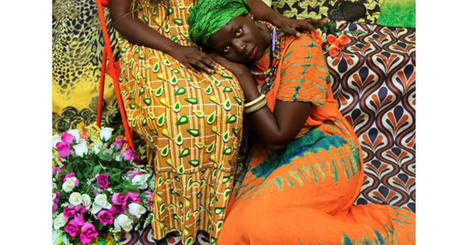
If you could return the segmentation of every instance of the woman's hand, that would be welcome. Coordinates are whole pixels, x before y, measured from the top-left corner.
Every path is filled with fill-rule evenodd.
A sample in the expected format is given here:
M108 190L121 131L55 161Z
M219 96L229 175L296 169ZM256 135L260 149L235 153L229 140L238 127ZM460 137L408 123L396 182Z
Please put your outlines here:
M172 56L184 65L190 69L196 72L203 71L207 73L211 73L214 68L215 68L216 64L214 60L210 56L203 52L193 47L183 46L178 46L177 48L173 49L173 51L169 53Z
M301 32L312 31L316 28L313 27L316 25L324 24L328 22L328 18L320 19L313 19L309 18L300 20L283 17L284 18L282 18L278 20L276 25L283 31L288 34L290 34L299 37L301 34Z

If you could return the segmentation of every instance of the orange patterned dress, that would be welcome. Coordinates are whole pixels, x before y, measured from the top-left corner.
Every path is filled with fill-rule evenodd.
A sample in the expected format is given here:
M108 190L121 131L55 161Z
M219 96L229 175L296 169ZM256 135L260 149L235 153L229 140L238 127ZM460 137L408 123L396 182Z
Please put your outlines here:
M316 45L310 36L305 35L301 37L283 36L279 41L280 53L275 82L266 94L269 109L273 112L276 100L291 102L299 101L313 103L312 108L304 126L294 140L282 151L272 151L259 142L255 144L248 158L248 168L241 176L235 188L226 219L219 238L219 244L341 244L415 244L415 215L409 211L384 205L353 205L361 189L363 178L363 164L360 146L358 140L351 127L339 111L337 102L333 97L328 77L327 67L320 47ZM266 54L257 63L255 68L258 72L268 70L271 58ZM258 82L261 86L265 81L258 78Z
M223 224L226 205L229 199L233 184L233 169L242 133L243 94L237 80L233 79L231 73L224 69L217 70L212 74L197 74L183 67L177 60L157 50L132 44L120 38L119 45L121 55L121 89L130 126L148 143L148 161L153 164L156 175L152 211L154 215L152 226L156 239L163 239L169 232L178 231L184 244L189 245L194 243L198 231L202 230L209 233L212 245L216 242L219 231ZM189 39L187 18L189 9L194 1L164 1L156 6L148 0L142 0L136 8L138 17L155 30L181 45L193 45Z

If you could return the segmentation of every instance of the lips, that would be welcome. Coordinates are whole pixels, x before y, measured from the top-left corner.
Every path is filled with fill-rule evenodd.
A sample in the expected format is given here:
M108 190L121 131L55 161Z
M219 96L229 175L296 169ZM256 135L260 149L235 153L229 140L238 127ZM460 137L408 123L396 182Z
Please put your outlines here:
M257 52L257 47L255 47L257 46L253 47L249 53L248 58L249 60L250 58L250 60L254 58Z

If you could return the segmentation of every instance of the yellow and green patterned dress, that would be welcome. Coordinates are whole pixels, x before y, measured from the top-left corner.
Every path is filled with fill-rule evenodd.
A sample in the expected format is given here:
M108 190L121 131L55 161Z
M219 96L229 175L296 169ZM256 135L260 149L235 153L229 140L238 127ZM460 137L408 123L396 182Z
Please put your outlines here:
M154 199L152 210L154 217L152 225L156 239L162 239L169 232L176 231L180 233L183 244L193 244L198 231L203 230L209 233L212 245L216 243L219 231L223 224L225 208L228 202L233 183L233 170L242 134L243 94L237 80L233 79L231 73L221 67L212 74L197 74L183 67L177 60L159 51L130 43L120 38L121 89L130 125L140 137L144 138L148 145L148 158L156 173ZM155 30L181 45L193 45L189 40L187 19L189 10L194 1L163 1L159 4L154 4L147 0L142 0L136 8L137 16Z

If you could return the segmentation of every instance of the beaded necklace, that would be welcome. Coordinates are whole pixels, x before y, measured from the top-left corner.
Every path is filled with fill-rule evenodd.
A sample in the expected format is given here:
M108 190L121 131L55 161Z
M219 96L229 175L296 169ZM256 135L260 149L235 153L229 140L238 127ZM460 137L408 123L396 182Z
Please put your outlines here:
M266 71L262 72L255 72L250 69L251 73L255 76L266 76L264 84L259 88L261 93L265 94L271 89L274 84L274 81L280 59L280 51L281 41L284 34L283 32L277 30L274 26L272 29L273 34L272 35L272 40L271 49L269 55L270 59L270 63L269 67Z

